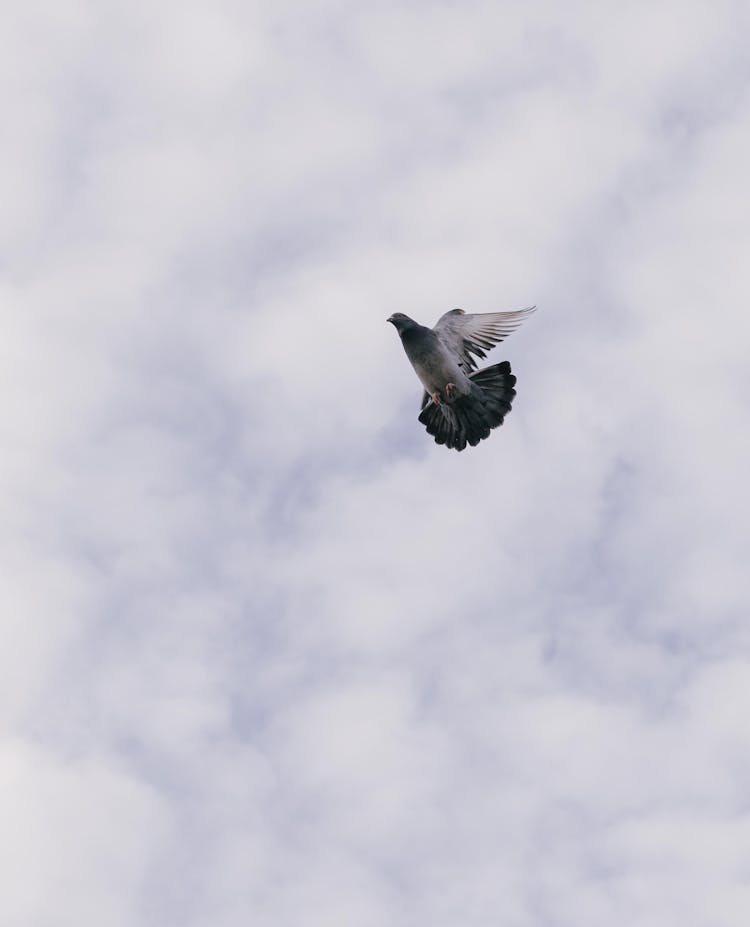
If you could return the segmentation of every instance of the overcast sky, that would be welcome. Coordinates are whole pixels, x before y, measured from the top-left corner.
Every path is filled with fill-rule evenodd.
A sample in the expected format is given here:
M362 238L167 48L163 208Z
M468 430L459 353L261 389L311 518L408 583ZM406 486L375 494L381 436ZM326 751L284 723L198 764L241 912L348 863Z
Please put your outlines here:
M748 624L750 123L747 3L740 2L238 2L17 2L6 9L0 40L0 312L0 549L2 556L0 679L0 924L21 927L746 927L750 910L750 628ZM490 356L513 364L519 395L502 429L462 455L435 445L416 421L421 388L386 317L398 310L431 325L448 308L492 312L536 303L540 310Z

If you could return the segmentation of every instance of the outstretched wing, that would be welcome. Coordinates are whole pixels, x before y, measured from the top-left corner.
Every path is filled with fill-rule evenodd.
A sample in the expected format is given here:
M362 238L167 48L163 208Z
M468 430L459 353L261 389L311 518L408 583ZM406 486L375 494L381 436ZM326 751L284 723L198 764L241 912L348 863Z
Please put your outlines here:
M513 311L476 314L468 314L460 309L453 309L442 316L433 328L447 347L457 356L461 365L468 375L477 368L475 357L482 358L486 357L486 352L514 331L536 309L535 305L527 308Z

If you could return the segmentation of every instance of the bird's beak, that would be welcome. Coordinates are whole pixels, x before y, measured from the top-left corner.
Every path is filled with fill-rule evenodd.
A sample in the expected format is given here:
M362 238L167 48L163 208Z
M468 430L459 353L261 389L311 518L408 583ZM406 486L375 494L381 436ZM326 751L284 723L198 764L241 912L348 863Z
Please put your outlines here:
M390 323L393 323L394 321L393 316L389 316L386 321Z

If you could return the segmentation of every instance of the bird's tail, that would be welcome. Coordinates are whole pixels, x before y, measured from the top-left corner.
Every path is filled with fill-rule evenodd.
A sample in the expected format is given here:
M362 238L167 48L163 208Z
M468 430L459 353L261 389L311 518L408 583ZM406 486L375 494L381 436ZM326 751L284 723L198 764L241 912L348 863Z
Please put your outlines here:
M511 371L510 362L505 362L485 368L474 373L470 378L473 384L481 388L482 394L481 398L491 429L501 425L505 416L511 411L512 403L516 395L515 385L516 377Z
M473 385L470 393L456 398L452 403L443 403L438 406L431 402L422 410L419 419L429 433L434 436L436 443L461 451L468 445L474 446L489 435L492 429L501 425L511 406L516 393L515 389L516 377L512 374L509 362L505 361L475 372L470 378Z

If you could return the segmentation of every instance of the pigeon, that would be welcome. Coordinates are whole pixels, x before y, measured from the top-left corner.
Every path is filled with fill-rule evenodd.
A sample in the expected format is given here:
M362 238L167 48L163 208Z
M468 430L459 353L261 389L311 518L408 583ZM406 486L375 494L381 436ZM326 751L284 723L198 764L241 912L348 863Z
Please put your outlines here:
M516 329L537 307L532 306L521 310L478 314L469 314L458 308L445 313L432 329L421 325L403 313L396 312L387 319L397 330L408 358L424 388L419 420L437 443L460 452L468 445L475 446L490 435L491 430L502 424L516 394L515 388L516 380L507 361L478 370L476 358L486 358L486 352Z

